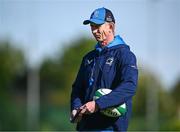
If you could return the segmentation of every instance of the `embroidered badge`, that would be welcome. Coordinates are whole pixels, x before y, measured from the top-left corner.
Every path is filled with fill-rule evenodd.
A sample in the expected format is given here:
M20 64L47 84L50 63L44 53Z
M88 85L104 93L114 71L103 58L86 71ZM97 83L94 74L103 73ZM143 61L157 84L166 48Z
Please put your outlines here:
M99 11L95 11L94 13L94 17L97 18L98 18L99 14Z
M87 60L88 64L88 65L92 63L93 61L93 59L89 60Z
M111 57L106 60L106 64L110 65L111 66L114 60L114 59L115 58Z

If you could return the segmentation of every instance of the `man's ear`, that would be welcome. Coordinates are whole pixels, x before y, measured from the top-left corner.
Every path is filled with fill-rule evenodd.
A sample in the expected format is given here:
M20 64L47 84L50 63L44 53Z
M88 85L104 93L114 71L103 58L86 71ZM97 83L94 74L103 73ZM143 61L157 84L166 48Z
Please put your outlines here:
M113 26L110 22L109 27L111 29L113 29Z
M110 22L109 25L109 30L110 28L114 35L115 28L115 24L112 22Z
M109 26L110 24L110 29L114 30L114 25L115 27L114 23L110 23Z

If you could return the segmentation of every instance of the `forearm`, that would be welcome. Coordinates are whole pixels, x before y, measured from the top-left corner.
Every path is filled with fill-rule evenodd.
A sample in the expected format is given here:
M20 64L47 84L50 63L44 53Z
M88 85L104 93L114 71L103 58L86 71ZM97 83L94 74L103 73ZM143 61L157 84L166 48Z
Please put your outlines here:
M108 94L103 96L96 100L96 102L99 107L99 109L104 109L106 108L115 106L120 105L126 102L134 96L136 89L136 85L135 85L131 82L127 82L125 83L124 83L113 90L112 91L112 92Z

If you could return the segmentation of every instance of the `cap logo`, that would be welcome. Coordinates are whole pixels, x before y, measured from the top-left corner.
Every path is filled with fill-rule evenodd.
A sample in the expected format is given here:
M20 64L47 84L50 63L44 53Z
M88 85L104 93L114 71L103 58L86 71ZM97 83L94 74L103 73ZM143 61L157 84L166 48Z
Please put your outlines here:
M114 60L114 59L115 58L111 57L106 60L106 64L110 65L111 66Z
M99 15L99 11L95 11L94 13L94 17L97 18Z
M105 19L108 21L112 21L112 20L111 16L109 16Z

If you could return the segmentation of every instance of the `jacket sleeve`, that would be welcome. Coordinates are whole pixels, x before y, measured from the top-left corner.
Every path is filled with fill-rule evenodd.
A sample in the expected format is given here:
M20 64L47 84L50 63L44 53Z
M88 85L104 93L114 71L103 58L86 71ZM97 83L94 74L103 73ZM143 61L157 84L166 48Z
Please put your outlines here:
M83 59L79 70L76 78L72 86L71 99L71 111L80 107L81 106L82 106L83 95L84 87L84 73L83 75L84 69L84 59Z
M134 54L130 51L124 50L119 60L118 69L121 70L117 72L118 74L119 75L115 76L119 78L118 80L120 80L117 87L114 88L111 93L108 94L103 96L96 100L96 102L98 105L100 109L104 109L110 107L119 105L124 103L128 100L131 99L134 94L135 94L137 85L138 77L138 71L136 62L136 58ZM114 78L116 79L118 78Z

